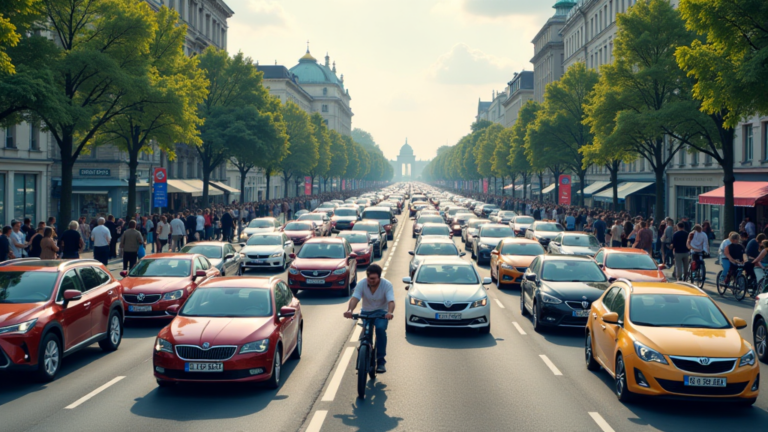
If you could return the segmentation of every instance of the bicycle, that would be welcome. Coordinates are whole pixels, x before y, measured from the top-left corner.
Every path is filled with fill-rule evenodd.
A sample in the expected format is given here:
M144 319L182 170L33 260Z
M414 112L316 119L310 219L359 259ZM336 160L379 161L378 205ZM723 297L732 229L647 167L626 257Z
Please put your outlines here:
M742 263L735 264L731 263L732 266L736 266L738 270L734 280L727 283L725 282L726 275L724 275L722 270L717 274L716 285L718 293L724 297L728 289L731 289L735 298L740 302L745 297L747 290L747 279L744 273L744 264Z
M700 253L692 253L689 262L688 275L689 273L689 282L702 289L706 281L706 268L704 260L704 255Z
M374 323L376 319L384 318L385 313L377 311L367 315L359 314L353 314L352 319L356 321L361 319L363 322L357 325L363 326L359 341L356 369L358 374L358 397L365 400L365 392L367 385L368 377L373 381L376 377L376 361L377 357L376 348L374 341L374 336L375 330Z

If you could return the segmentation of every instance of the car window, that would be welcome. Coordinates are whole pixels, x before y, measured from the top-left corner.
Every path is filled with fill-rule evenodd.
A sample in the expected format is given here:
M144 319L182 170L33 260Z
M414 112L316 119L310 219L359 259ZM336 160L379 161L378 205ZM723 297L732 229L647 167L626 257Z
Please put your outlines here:
M63 300L63 295L65 291L70 290L75 290L80 292L84 292L84 288L82 282L77 274L75 270L70 270L63 276L61 282L59 292L57 297L57 301Z
M279 282L278 284L282 291L286 301L286 305L290 305L293 299L293 294L285 284L284 282Z
M629 254L613 253L608 256L606 260L606 266L611 269L628 270L657 270L658 266L650 256L646 254L641 254L633 253Z
M272 304L270 296L270 289L244 288L213 287L196 290L184 304L179 316L196 317L266 317L272 315Z
M102 285L101 279L94 269L91 267L82 267L78 269L81 278L84 285L85 291L87 291Z
M596 247L600 246L596 238L592 236L588 235L569 235L563 237L563 244L566 246Z
M618 287L618 291L615 297L612 301L611 306L611 311L617 313L619 322L623 322L624 320L625 303L626 301L624 293L622 289Z
M616 295L616 294L620 288L618 287L613 287L605 296L602 301L606 309L610 311L611 309L611 304Z
M275 290L274 290L276 310L277 311L279 312L281 308L287 305L286 297L284 292L281 288L279 284L275 286Z
M534 259L529 268L530 271L535 274L538 274L539 265L540 261L538 257Z
M606 276L597 266L595 262L591 260L549 260L544 262L543 270L540 276L542 280L554 282L602 282L606 281Z
M595 259L598 264L603 264L603 259L604 253L605 252L601 251L596 255Z
M136 277L184 277L190 275L190 268L192 260L188 259L160 259L144 258L129 272L129 276Z
M198 270L205 270L205 266L204 268L203 265L199 257L195 259L195 272Z
M5 303L34 303L46 301L51 297L58 276L58 272L28 271L4 271L0 273L0 304Z

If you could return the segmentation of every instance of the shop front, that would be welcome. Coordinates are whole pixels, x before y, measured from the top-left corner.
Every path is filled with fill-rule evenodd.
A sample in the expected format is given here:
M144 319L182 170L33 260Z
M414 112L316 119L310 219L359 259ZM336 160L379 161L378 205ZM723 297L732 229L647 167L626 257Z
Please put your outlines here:
M714 173L695 173L669 175L669 216L676 220L685 216L696 223L709 222L717 238L723 238L723 205L699 203L699 196L722 186L722 175Z
M69 219L75 220L84 215L87 220L111 214L118 218L125 218L128 213L128 181L108 178L98 179L74 178L72 182L72 212ZM137 186L136 207L135 212L142 214L149 212L149 185L145 182L139 182ZM52 198L58 202L61 195L61 178L54 178L52 182Z
M617 186L617 193L620 209L634 215L653 216L655 208L655 187L653 182L623 182ZM608 188L593 195L593 201L601 204L608 209L613 202L613 188Z
M768 224L768 182L746 181L735 181L733 187L734 195L735 221L738 225L745 217L749 217L751 221L755 223L760 231ZM703 193L698 196L699 203L705 207L720 207L724 206L725 200L725 186Z

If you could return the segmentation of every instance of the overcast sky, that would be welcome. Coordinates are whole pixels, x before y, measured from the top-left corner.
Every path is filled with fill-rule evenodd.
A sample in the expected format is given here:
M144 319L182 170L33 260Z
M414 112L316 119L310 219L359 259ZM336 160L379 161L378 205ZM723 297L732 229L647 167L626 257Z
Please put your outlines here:
M516 71L532 70L530 59L533 54L531 40L554 11L555 0L224 0L236 13L229 21L228 49L231 53L242 52L263 64L280 64L291 68L305 52L308 39L313 56L322 62L326 51L336 63L338 74L344 74L345 84L352 98L353 128L361 128L371 133L388 158L394 158L407 137L419 159L434 158L437 147L454 144L468 131L476 113L478 98L490 101L493 89L501 92Z

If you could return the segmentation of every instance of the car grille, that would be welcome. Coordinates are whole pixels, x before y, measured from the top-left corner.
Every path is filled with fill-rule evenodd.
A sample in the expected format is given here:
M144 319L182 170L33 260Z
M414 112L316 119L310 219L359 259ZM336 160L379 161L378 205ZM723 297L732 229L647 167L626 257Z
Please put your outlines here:
M270 254L263 254L265 255L257 254L248 254L247 256L252 259L266 259L270 257Z
M562 319L559 324L561 326L565 326L582 327L586 326L588 320L587 317L575 317L566 315Z
M729 372L734 369L737 359L710 359L710 363L707 365L702 365L695 359L670 356L671 360L678 369L689 372L704 374L717 374Z
M567 305L573 309L577 310L590 309L591 303L592 302L586 302L588 303L586 307L584 307L581 301L565 301L566 305Z
M329 276L332 272L328 270L318 270L316 271L312 270L308 270L306 271L302 271L300 272L302 276L310 278L321 278Z
M167 311L161 310L152 311L144 312L138 312L126 310L126 318L142 318L142 317L146 318L161 317L171 318L174 316L168 315Z
M527 267L515 267L516 271L520 272L521 273L525 273L527 271Z
M145 295L142 300L139 300L138 295L124 294L123 297L126 302L134 304L150 304L155 303L160 300L162 294L157 294Z
M471 324L476 323L477 319L472 319L450 320L442 320L422 318L420 322L425 323L430 325L443 326L466 326Z
M227 360L233 356L237 350L237 346L215 346L205 350L198 346L186 345L176 345L176 353L178 357L184 360Z
M436 311L449 311L447 312L461 311L467 308L468 303L457 303L453 304L449 307L442 303L428 302L429 307Z
M734 396L742 393L749 382L729 383L724 387L708 387L686 386L685 387L684 382L656 378L656 380L663 389L669 392L690 395L715 396Z
M232 380L252 377L249 369L235 370L226 370L222 372L215 373L199 372L186 372L183 370L178 370L166 369L162 375L172 379L189 380Z

